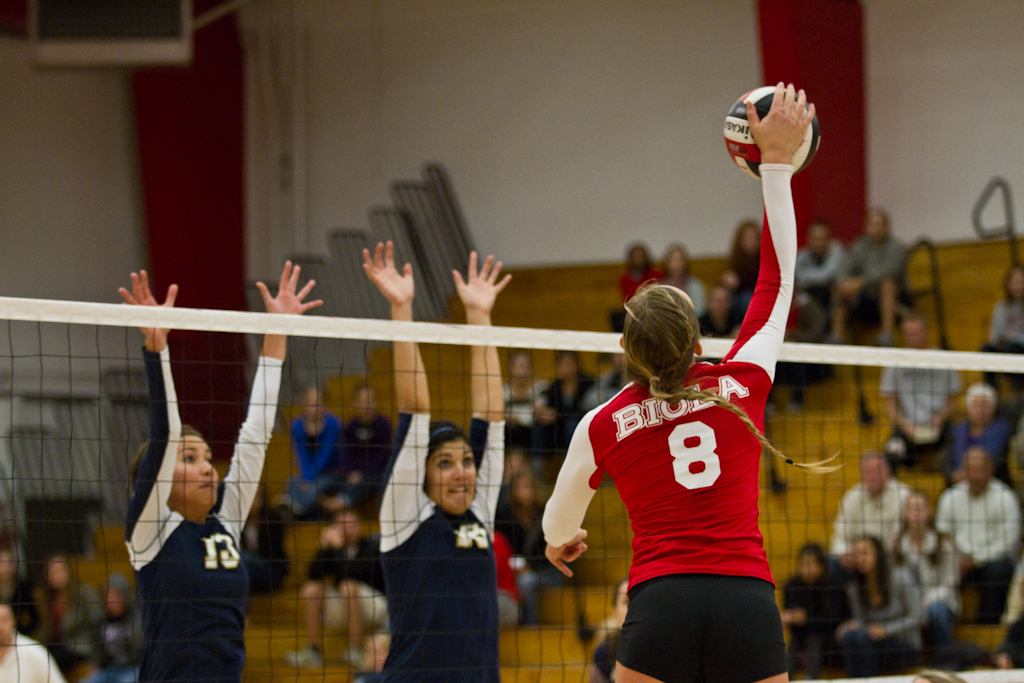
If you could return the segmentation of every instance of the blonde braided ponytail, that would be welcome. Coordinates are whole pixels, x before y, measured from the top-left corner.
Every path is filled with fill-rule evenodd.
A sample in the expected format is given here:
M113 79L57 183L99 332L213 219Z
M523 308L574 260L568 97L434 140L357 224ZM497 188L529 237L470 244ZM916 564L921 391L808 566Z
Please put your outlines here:
M829 464L837 458L837 454L826 460L810 463L796 462L777 449L762 433L743 409L712 390L683 385L683 381L694 361L694 351L699 338L699 324L692 305L674 286L650 285L641 289L626 305L627 316L623 333L623 342L628 372L635 381L648 386L652 397L665 401L669 405L678 404L682 401L701 401L711 403L736 415L757 439L765 450L789 464L812 473L823 474L838 470L840 465Z

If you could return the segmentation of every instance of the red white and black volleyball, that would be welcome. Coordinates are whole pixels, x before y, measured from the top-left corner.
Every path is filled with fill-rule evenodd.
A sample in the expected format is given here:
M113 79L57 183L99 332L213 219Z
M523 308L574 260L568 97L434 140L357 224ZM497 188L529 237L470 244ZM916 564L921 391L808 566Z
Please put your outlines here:
M760 152L751 135L747 117L746 102L753 102L759 117L763 118L768 114L775 91L775 86L764 86L742 95L729 110L725 119L724 132L725 143L730 157L742 171L755 178L759 178ZM809 165L819 146L820 141L818 120L816 115L805 132L804 141L794 155L794 172L799 172Z

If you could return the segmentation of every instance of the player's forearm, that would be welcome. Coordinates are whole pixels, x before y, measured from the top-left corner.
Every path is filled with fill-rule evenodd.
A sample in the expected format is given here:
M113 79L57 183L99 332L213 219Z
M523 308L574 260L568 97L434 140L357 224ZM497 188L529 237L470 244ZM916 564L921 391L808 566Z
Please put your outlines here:
M264 336L263 346L262 347L261 356L282 361L286 359L287 345L287 336L283 335L271 335L269 334Z
M765 209L772 242L778 264L781 282L792 285L797 253L796 226L795 212L790 184L793 171L792 165L762 163L760 169Z
M247 517L261 479L267 447L272 436L276 413L283 361L265 355L260 359L256 374L254 378L247 417L240 429L235 451L229 471L225 478L225 495L223 509L227 521L238 525L239 532Z
M137 545L145 545L150 538L141 538L140 533L147 534L154 531L151 527L137 533L138 521L157 522L166 513L167 502L177 461L178 444L180 440L181 426L168 349L165 347L159 354L147 352L145 357L147 375L150 386L150 408L151 430L146 452L138 468L127 515L126 539Z
M491 422L499 422L504 420L504 398L499 357L496 347L472 346L471 351L471 399L473 416ZM491 327L491 314L469 309L467 313L467 324Z
M430 402L426 375L418 344L414 342L396 341L393 345L393 358L395 378L397 408L400 412L413 414L430 412ZM391 305L392 319L396 321L413 321L412 301L405 305Z

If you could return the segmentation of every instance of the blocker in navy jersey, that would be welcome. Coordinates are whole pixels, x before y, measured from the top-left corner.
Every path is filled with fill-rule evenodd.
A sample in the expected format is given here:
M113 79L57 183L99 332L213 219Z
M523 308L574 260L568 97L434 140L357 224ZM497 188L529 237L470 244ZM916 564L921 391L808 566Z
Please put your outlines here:
M429 415L399 415L395 454L388 468L381 504L381 561L386 585L392 640L384 670L378 680L429 682L498 682L498 622L496 566L492 547L494 516L503 472L504 424L473 419L468 437L478 472L476 494L470 509L461 516L448 515L425 494L424 487L429 437Z
M149 385L150 431L148 446L138 472L126 520L126 542L136 575L146 646L139 681L226 683L241 680L245 660L244 619L249 587L239 550L240 534L257 489L276 410L282 361L262 356L253 385L249 411L228 473L219 487L217 501L204 524L198 524L169 509L167 502L176 463L181 427L167 349L159 353L144 352Z

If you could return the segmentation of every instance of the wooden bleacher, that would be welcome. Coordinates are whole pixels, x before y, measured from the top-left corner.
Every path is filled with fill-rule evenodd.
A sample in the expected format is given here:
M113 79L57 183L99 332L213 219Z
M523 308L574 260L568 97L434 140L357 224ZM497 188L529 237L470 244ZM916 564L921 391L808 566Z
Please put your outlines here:
M880 447L890 430L877 399L878 369L864 370L869 409L879 418L874 425L861 426L850 369L839 368L833 380L807 389L804 411L778 411L768 422L767 433L782 450L798 461L818 459L839 452L845 467L840 471L820 478L792 468L783 469L789 488L783 495L761 494L761 525L771 566L780 586L793 571L796 550L807 541L827 542L843 491L859 481L858 458L863 451ZM513 282L502 296L494 316L496 325L606 331L609 311L618 304L618 263L515 270ZM327 635L327 669L299 671L282 663L285 652L303 647L296 589L316 548L318 532L314 524L293 524L286 543L294 565L284 588L274 596L254 598L246 637L248 649L247 680L347 683L351 671L338 660L345 643L339 634ZM502 677L506 681L528 683L586 681L590 649L577 639L577 597L570 587L545 593L542 605L543 626L501 634ZM961 350L976 350L987 337L988 316L999 293L1008 258L1005 242L971 243L938 247L951 347ZM614 488L601 487L586 518L590 550L575 566L583 584L580 597L590 624L606 617L614 585L628 569L630 535L626 514ZM424 345L423 353L428 370L435 414L461 422L466 414L468 353L464 348ZM120 528L110 527L97 532L95 557L77 561L80 580L101 586L110 570L131 574ZM367 377L337 379L329 386L327 402L336 413L346 414L345 400L356 382L367 381L376 389L383 409L393 405L389 351L375 350ZM286 435L276 434L269 450L265 475L271 496L281 492L294 467ZM998 627L961 626L957 635L992 650L1003 635ZM926 491L935 501L943 486L941 475L930 473L900 473L902 481ZM725 259L704 259L693 262L694 273L709 283L725 269ZM553 353L535 353L535 370L542 377L553 372ZM927 276L927 266L922 259L910 264L909 277L913 282ZM595 369L595 354L583 354L584 368ZM931 303L923 303L922 312L929 316Z

